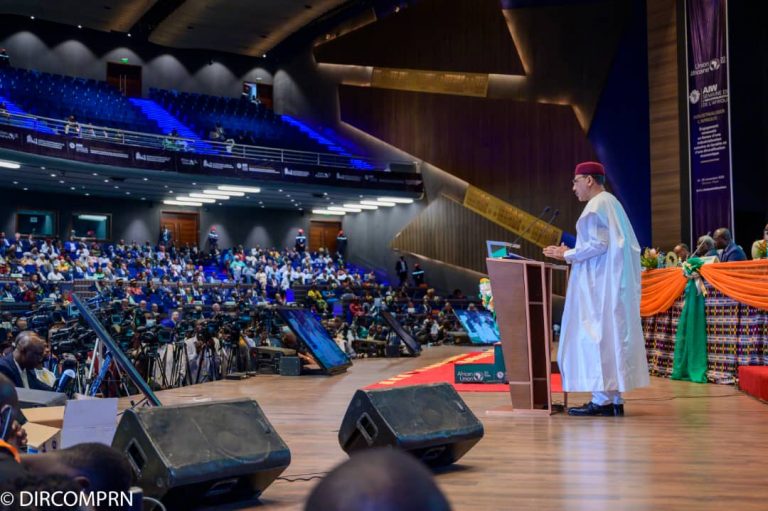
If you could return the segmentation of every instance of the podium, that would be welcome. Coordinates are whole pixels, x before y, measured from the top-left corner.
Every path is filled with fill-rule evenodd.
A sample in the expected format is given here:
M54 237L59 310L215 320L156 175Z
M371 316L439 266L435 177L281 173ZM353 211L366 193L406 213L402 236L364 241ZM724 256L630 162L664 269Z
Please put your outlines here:
M491 284L496 318L500 333L512 404L488 411L488 415L548 415L553 413L551 382L552 366L551 354L552 336L552 270L568 270L564 267L538 261L487 258L486 262Z

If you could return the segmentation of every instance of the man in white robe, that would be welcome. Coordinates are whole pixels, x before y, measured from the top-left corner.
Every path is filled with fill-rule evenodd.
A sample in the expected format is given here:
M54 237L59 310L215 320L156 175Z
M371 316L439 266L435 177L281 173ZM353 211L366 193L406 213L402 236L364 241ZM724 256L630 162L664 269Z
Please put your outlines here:
M558 359L565 392L592 392L592 400L582 407L569 409L569 415L584 416L620 416L624 414L622 393L635 388L649 385L649 376L640 316L641 283L640 278L640 248L626 213L616 198L604 189L605 171L601 163L585 162L576 166L573 189L579 200L588 203L577 222L577 238L575 247L570 249L564 245L545 247L544 254L549 257L563 260L572 265L562 321Z

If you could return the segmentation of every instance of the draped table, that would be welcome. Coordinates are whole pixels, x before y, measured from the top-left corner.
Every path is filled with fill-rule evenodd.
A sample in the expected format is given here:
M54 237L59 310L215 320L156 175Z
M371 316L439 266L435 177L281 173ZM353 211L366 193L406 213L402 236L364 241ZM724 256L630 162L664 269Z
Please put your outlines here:
M703 266L700 271L706 291L705 308L707 343L707 380L714 383L735 383L739 365L768 365L768 260L757 260L729 263L714 263ZM657 376L670 377L673 368L676 335L684 303L683 291L687 282L681 268L667 268L642 272L642 287L641 313L650 373Z

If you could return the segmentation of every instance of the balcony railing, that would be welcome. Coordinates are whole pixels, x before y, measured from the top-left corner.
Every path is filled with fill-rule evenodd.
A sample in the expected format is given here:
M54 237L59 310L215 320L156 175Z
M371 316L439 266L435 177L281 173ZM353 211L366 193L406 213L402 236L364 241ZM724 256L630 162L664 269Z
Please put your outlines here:
M212 154L253 160L257 162L274 162L299 165L311 165L323 167L347 168L385 171L390 162L359 156L343 155L239 144L232 141L225 142L169 136L129 131L86 124L69 125L68 121L39 116L6 112L0 112L0 125L19 127L41 132L77 138L97 140L129 146L150 148L181 152L197 152L201 154ZM411 162L397 162L405 165Z

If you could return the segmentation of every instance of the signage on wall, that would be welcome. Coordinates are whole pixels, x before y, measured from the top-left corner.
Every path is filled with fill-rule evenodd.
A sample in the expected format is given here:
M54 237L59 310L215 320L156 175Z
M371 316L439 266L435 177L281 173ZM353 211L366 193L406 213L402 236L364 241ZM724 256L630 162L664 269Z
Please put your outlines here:
M728 227L733 232L734 223L729 98L728 44L727 37L727 0L686 0L687 85L689 137L689 157L691 232L694 239L701 235L721 227Z

